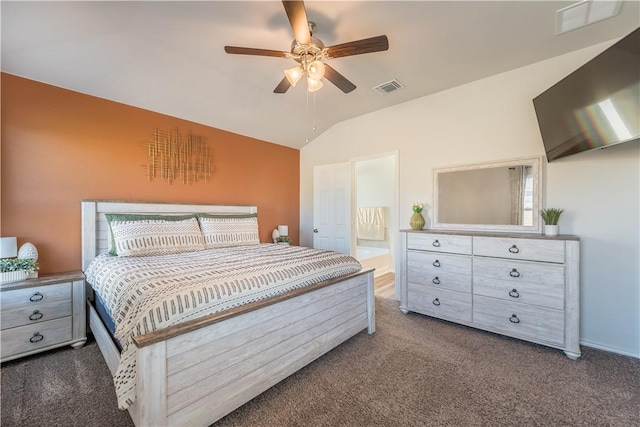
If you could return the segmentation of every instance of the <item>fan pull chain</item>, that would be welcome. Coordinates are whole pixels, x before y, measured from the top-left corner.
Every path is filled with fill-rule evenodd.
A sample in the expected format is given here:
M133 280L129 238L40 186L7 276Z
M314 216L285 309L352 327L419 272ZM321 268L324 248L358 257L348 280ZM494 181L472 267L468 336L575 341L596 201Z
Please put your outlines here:
M309 91L306 91L306 107L307 123L311 126L312 132L316 132L317 127L316 124L316 95L314 91L313 95L313 104L311 107L312 110L310 115L309 96ZM308 133L305 142L309 143L310 139Z
M314 133L316 130L316 94L314 91L313 96L313 125L312 129Z
M308 91L304 91L306 92L306 111L307 123L309 123L309 93ZM306 143L309 143L309 135L307 131Z

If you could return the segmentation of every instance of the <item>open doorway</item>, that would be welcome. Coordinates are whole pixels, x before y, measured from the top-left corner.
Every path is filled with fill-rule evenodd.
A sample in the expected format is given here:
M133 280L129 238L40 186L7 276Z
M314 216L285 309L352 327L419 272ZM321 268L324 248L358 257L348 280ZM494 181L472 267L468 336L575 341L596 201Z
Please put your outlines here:
M364 159L354 160L354 173L355 179L353 203L354 209L353 214L352 253L365 268L375 268L375 278L388 273L394 273L397 226L397 158L396 154L384 154Z

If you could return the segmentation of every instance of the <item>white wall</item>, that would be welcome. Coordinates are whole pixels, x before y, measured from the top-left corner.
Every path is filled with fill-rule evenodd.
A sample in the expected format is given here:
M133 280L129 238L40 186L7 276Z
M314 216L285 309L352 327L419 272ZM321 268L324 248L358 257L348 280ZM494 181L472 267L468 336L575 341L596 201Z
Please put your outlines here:
M428 227L431 221L433 169L480 162L545 155L532 102L533 98L612 44L608 42L375 112L335 125L301 150L301 245L312 245L313 189L313 166L344 161L373 154L397 151L400 187L398 212L400 228L408 228L412 202L425 202L424 214ZM546 206L566 209L560 221L561 232L581 236L581 339L584 344L640 357L640 147L636 141L604 150L587 152L556 161L546 166L544 187Z

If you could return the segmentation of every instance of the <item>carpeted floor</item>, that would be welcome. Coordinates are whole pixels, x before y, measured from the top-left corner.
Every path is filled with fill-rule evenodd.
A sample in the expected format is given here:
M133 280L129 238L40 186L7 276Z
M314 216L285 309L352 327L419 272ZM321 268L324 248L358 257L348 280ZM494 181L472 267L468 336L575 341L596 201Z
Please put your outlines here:
M560 351L476 330L415 314L401 315L395 301L377 298L377 332L372 336L361 333L218 422L216 426L510 426L640 426L640 360L583 347L583 357L573 362ZM109 372L95 343L91 342L80 350L66 348L3 364L1 371L2 426L132 426L128 413L117 410L115 394Z

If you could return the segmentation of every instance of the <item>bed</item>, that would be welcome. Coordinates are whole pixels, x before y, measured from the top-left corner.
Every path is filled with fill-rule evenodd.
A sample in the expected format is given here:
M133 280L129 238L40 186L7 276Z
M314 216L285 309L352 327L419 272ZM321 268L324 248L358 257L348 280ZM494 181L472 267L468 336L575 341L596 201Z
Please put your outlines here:
M135 398L127 408L136 426L192 425L210 425L364 329L371 335L375 330L375 305L373 283L373 270L361 269L354 272L293 289L216 312L137 334L132 337L135 359ZM186 204L144 203L106 201L82 201L82 263L84 272L94 259L110 251L113 237L105 216L117 214L156 214L177 216L196 213L214 215L257 215L257 207ZM88 283L89 326L112 374L116 377L122 354L96 310L93 290Z

